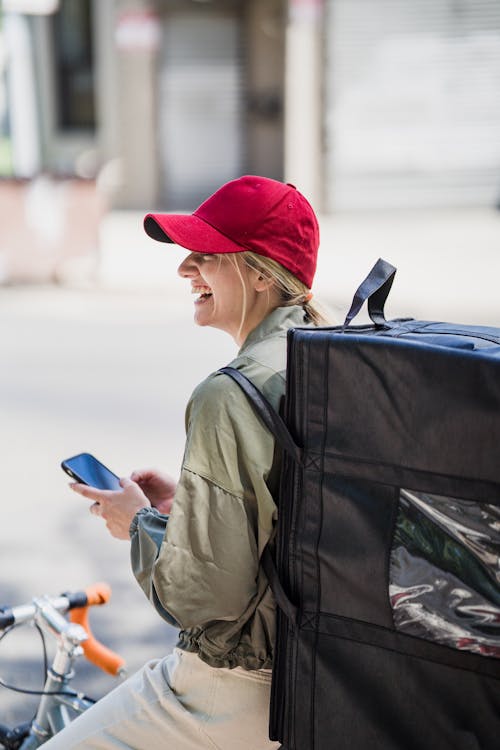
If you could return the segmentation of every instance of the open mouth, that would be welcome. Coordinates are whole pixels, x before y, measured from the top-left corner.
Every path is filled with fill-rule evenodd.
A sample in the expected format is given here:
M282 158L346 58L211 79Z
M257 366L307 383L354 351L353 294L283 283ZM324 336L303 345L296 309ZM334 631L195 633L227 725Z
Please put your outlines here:
M193 294L197 294L198 296L195 302L199 302L204 301L212 297L212 290L208 287L193 287L191 291Z

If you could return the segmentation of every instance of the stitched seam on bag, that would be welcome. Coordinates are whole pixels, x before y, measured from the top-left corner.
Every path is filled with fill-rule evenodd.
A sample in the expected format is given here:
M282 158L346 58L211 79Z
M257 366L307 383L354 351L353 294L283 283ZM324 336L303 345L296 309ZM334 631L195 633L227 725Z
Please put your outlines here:
M299 412L302 416L302 423L299 427L304 431L305 439L304 445L309 445L309 403L304 401L304 396L307 392L308 388L308 377L309 373L306 369L305 362L309 365L310 347L310 341L308 337L305 340L305 346L306 356L300 358L301 377L302 387L300 391L300 397ZM296 561L300 563L300 591L305 591L304 570L303 559L304 561L304 541L302 533L297 536L300 541L300 553L296 557ZM304 489L306 482L304 475L302 475L302 483L300 499L302 518L302 523L304 519L304 507L306 503L304 496Z
M365 645L399 654L406 657L437 664L455 669L469 672L500 681L500 673L498 676L467 666L457 666L439 658L412 654L402 649L376 643L366 639L336 633L332 633L318 627L316 629L317 633L333 638L338 638L356 643L360 643ZM405 638L421 643L444 648L448 650L454 654L468 656L469 654L452 648L410 635L381 626L374 623L358 620L359 623L392 635L396 635ZM353 621L352 618L343 617L326 613L320 613L321 617L344 621L345 622ZM474 654L470 654L478 659L485 658Z
M290 655L291 666L290 671L290 684L293 685L293 694L291 690L290 692L294 696L294 700L296 696L296 689L298 676L297 665L297 661L298 641L294 639L293 643L294 649L294 653ZM293 721L294 713L289 709L286 714L287 722L287 733L288 737L292 737L292 740L295 744L295 725Z
M304 469L308 470L312 470L321 471L321 457L316 454L307 454L304 464Z
M312 614L313 615L307 615L303 616L303 618L301 622L301 627L308 627L308 626L313 628L316 627L317 619L316 615Z
M367 459L353 456L348 454L332 453L325 451L323 455L333 459L339 459L342 461L349 461L355 463L392 468L408 471L427 476L436 476L459 481L476 482L480 482L495 485L500 483L492 479L482 479L478 480L477 477L470 477L415 468L410 466L377 460ZM382 483L387 484L385 481L377 480Z
M314 727L315 723L314 716L314 692L311 691L309 699L309 714L311 718L309 722L309 744L312 749L314 746ZM318 640L317 629L314 633L314 646L312 654L309 656L312 660L311 669L311 675L312 683L316 684L316 647ZM305 392L309 391L311 361L311 338L307 338L307 388ZM310 421L308 418L307 423L307 446L309 443L309 429ZM302 591L308 591L304 584L304 575L302 575ZM316 571L318 571L319 562L316 555ZM316 588L316 603L318 600L318 591ZM316 576L317 585L319 585L319 578ZM321 515L320 517L320 526L321 524ZM317 550L317 540L316 545Z
M309 387L310 352L310 339L306 337L305 346L307 356L303 358L307 363L307 368L303 367L302 373L304 386L301 392L302 396L308 393ZM305 429L305 444L309 445L309 429L310 425L309 410L308 410L304 425ZM304 565L301 564L301 591L306 591L304 576ZM310 746L314 747L312 739L312 730L311 726L315 722L309 721L310 742ZM313 706L313 697L311 694L308 709L310 716ZM305 406L309 407L309 399L306 404L302 403L300 413L305 414ZM304 550L302 543L301 548L301 562L304 560ZM296 744L295 726L297 722L297 718L294 723L294 744ZM314 679L314 671L312 666L311 671L312 679ZM299 537L304 541L302 533ZM296 664L296 675L298 675L298 670ZM307 516L309 511L306 511L306 518ZM304 480L302 490L304 490Z
M386 550L385 561L385 568L384 577L386 585L385 590L390 614L393 627L396 629L394 618L394 609L392 605L390 594L391 563L392 559L392 554L394 546L394 537L400 510L400 497L401 489L398 487L394 487L395 500L392 511L390 538L390 542Z
M316 602L317 609L319 612L321 600L321 570L319 556L319 546L323 528L323 485L325 475L323 469L323 458L325 451L327 436L329 391L329 374L328 361L329 347L325 342L323 349L323 429L321 453L317 460L319 464L318 469L321 473L321 479L318 490L319 516L318 528L316 537L314 553L316 564L316 579L317 581ZM310 730L311 748L315 747L316 707L316 702L314 699L314 692L311 690L311 713ZM312 675L313 686L316 684L316 677L317 653L319 634L317 627L315 630ZM317 622L319 617L315 614L314 618Z
M474 669L470 667L454 665L442 660L430 657L411 654L402 650L379 644L374 644L369 641L359 638L351 637L343 635L327 633L318 629L317 632L327 636L362 644L377 649L382 649L389 652L396 653L402 656L420 661L430 662L442 666L456 670L470 672L474 674L500 681L500 675L497 676Z
M404 332L412 334L410 333L433 335L433 334L442 335L468 337L466 338L484 340L494 344L500 344L500 337L493 336L479 332L471 332L459 329L451 331L441 330L426 330L425 325L414 330L406 331ZM400 336L405 335L402 332ZM427 324L432 326L432 323Z

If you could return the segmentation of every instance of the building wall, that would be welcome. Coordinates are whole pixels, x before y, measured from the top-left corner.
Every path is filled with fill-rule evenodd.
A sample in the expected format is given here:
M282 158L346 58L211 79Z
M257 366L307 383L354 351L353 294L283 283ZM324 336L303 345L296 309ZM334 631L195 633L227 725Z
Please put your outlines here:
M157 76L153 84L157 93L158 108L157 127L157 146L161 175L161 203L173 210L194 208L221 184L238 176L245 169L246 155L246 137L244 124L245 91L241 4L215 0L210 3L174 3L166 7L162 17L162 41L157 60Z
M20 19L26 50L31 37L31 61L20 66L32 84L22 88L25 110L34 112L29 121L32 159L28 165L28 148L17 149L24 162L17 176L28 177L39 172L95 178L109 205L119 208L192 208L207 191L245 171L292 181L308 195L316 208L327 211L435 206L497 205L500 195L500 10L498 0L311 0L111 0L92 0L96 119L95 132L62 132L57 128L53 53L47 16ZM186 44L175 47L177 29L187 34Z
M111 201L113 205L120 208L140 208L157 205L159 185L157 144L157 115L158 105L155 84L160 29L158 17L150 3L137 0L113 0L114 12L111 18L109 9L99 7L97 19L105 13L109 31L101 39L101 48L107 44L108 52L102 52L101 64L104 71L111 65L114 69L114 75L105 83L101 81L100 100L104 107L101 125L103 153L100 160L109 164L111 159L112 175ZM114 112L105 104L109 96Z
M284 0L245 2L221 0L208 4L159 0L155 3L116 0L96 5L98 89L101 115L98 140L102 162L113 162L115 185L111 200L116 207L132 208L146 205L177 209L194 207L202 196L225 180L247 171L267 173L276 178L283 174L282 107L284 33L278 17ZM158 32L158 38L139 43L148 12Z
M286 2L282 0L254 0L246 4L244 28L246 68L245 72L246 86L246 100L245 123L247 138L247 167L250 172L276 179L283 179L284 171L284 96L286 21Z
M328 0L326 8L326 58L325 62L326 206L328 210L452 206L494 206L500 197L500 3L495 0Z
M173 209L192 209L206 194L226 180L250 171L279 179L284 177L284 80L287 0L212 0L206 3L180 0L91 0L93 19L93 47L96 120L94 131L64 132L58 127L57 72L53 40L53 16L28 16L20 20L27 34L30 29L32 45L28 70L33 70L33 88L29 102L37 117L31 117L34 155L27 177L46 172L56 177L76 176L96 179L110 206L118 208L141 208L145 206Z
M285 180L295 185L303 191L316 210L323 209L324 179L322 143L323 95L323 73L322 58L324 34L323 22L324 10L323 0L289 0L286 27L285 86Z
M121 95L116 104L118 113L115 139L103 138L109 144L120 142L122 157L122 187L114 193L113 204L122 207L157 206L176 210L194 208L204 196L223 182L248 171L279 179L284 175L283 128L286 0L254 0L247 2L232 0L215 0L210 3L159 1L153 4L115 0L115 28L122 26L127 14L138 9L151 10L159 29L158 44L145 51L124 45L115 52L116 86ZM111 64L109 53L101 62L104 67ZM106 117L102 128L108 129Z

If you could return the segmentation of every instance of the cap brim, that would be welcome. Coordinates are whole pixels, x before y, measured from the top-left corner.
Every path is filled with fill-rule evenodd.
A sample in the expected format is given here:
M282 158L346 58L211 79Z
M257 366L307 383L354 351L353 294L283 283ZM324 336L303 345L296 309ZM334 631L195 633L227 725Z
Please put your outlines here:
M149 236L156 240L168 243L175 243L193 252L205 253L209 254L241 252L247 249L226 236L195 215L159 214L147 214L144 220L144 229Z

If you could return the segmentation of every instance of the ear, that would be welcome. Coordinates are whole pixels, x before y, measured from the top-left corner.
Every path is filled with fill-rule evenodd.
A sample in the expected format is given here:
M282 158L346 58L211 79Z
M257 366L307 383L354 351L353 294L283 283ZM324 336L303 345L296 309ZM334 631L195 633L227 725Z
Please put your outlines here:
M274 280L260 272L256 271L254 273L255 275L253 281L253 287L257 292L261 292L270 291L274 285Z

